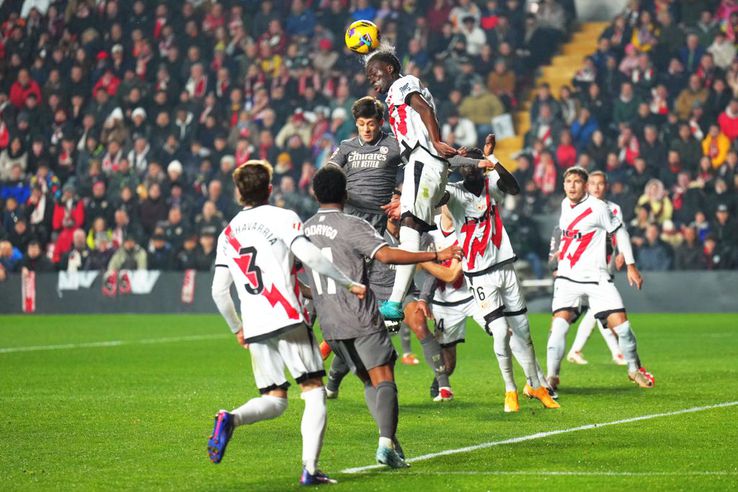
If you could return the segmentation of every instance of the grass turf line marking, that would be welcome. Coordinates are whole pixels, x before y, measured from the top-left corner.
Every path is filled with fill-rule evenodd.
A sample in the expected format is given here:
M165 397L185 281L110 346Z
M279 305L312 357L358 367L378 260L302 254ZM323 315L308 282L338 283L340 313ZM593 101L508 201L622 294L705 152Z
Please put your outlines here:
M221 338L228 336L224 334L212 335L198 335L174 337L167 337L125 341L123 340L116 340L70 344L46 345L30 346L12 347L0 348L0 354L8 353L57 350L87 348L100 348L115 347L124 345L145 344L152 344L174 342L207 340Z
M618 425L664 417L674 416L684 414L697 412L719 408L730 407L738 405L738 401L733 401L710 405L690 408L668 412L647 415L607 422L591 424L570 428L543 432L497 441L493 441L465 447L440 451L441 452L431 453L407 459L408 463L430 460L438 457L470 452L491 447L507 444L511 444L550 437L552 436L603 427ZM385 468L385 465L377 465L349 468L342 470L341 473L352 474L378 469Z
M596 471L528 471L524 470L520 471L505 471L501 470L495 471L463 471L455 470L453 471L438 471L416 472L404 471L401 475L447 475L490 476L587 476L599 477L601 476L624 477L632 477L689 476L731 476L738 475L738 471L695 471L673 472L638 472Z

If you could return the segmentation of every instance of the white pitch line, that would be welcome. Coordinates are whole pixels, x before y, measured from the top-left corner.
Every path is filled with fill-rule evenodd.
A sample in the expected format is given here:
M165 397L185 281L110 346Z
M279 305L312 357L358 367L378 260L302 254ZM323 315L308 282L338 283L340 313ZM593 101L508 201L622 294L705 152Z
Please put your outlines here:
M640 477L681 476L731 476L738 475L738 471L694 471L672 472L631 472L625 471L621 472L613 471L560 471L532 470L510 471L497 470L495 471L463 471L456 470L452 471L432 471L416 472L404 471L401 475L444 475L487 476L590 476L598 477L600 476L625 477Z
M674 411L647 415L625 419L607 422L591 424L570 428L543 432L497 441L493 441L465 447L440 451L411 458L406 461L409 463L430 460L438 457L470 452L491 447L507 444L511 444L545 438L552 436L580 431L653 419L703 411L718 408L730 407L738 405L738 401L731 401L712 405L696 407ZM359 473L376 469L386 468L385 466L377 464L368 466L349 468L340 472L350 474Z
M70 344L46 345L30 346L12 347L0 348L0 354L7 353L59 350L85 348L100 348L115 347L125 345L166 343L171 342L196 341L223 338L227 336L224 334L198 335L174 337L155 338L147 339L124 341L126 340L116 340Z

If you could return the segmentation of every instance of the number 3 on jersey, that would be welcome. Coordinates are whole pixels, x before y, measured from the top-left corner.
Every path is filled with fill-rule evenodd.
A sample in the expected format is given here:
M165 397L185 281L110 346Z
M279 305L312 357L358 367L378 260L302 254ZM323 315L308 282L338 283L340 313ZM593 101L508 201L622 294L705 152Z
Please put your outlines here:
M334 280L330 278L324 278L314 270L312 272L314 282L318 296L323 294L323 281L326 280L326 294L336 294L336 285ZM330 247L321 248L321 252L329 261L333 262L333 258L332 251Z
M251 295L257 295L261 293L263 289L263 284L261 270L256 264L256 260L257 250L252 246L247 247L243 247L238 251L239 257L235 259L235 261L247 279L247 283L245 284L245 288Z

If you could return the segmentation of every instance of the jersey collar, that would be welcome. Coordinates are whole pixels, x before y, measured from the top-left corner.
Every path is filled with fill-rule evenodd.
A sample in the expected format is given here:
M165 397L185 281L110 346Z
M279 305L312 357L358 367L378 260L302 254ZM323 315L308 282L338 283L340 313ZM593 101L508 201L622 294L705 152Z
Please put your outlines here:
M366 145L377 145L382 139L385 135L384 131L380 130L380 132L378 136L374 142L364 142L362 138L359 136L357 136L358 142L359 140L359 145L362 147Z
M569 204L572 209L576 207L580 204L584 203L590 196L587 192L584 196L579 202L572 204L570 200Z

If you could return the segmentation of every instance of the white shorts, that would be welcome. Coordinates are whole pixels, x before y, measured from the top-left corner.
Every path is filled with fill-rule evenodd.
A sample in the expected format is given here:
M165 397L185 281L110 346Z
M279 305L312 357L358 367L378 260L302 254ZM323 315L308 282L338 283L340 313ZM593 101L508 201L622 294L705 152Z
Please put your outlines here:
M422 147L416 147L410 154L408 162L405 166L402 193L400 200L400 212L403 217L410 215L424 222L429 228L433 228L434 209L442 198L446 188L448 173L448 163L440 158L432 155Z
M492 312L501 310L500 315L511 316L527 313L527 305L521 289L517 275L511 262L480 276L466 276L466 280L479 307L481 316L485 317Z
M301 324L285 332L249 345L254 378L259 391L263 394L278 388L286 389L290 386L285 377L285 366L298 384L308 379L325 375L323 363L318 346L309 327Z
M467 318L472 318L481 326L485 325L483 318L480 314L479 307L473 298L462 304L451 306L433 304L431 308L435 321L435 337L441 346L448 346L464 342L465 340Z
M567 278L555 278L552 306L552 313L568 310L579 314L583 306L589 306L596 319L603 321L612 313L625 311L622 299L614 283L608 277L603 277L600 282L581 283L572 281Z

